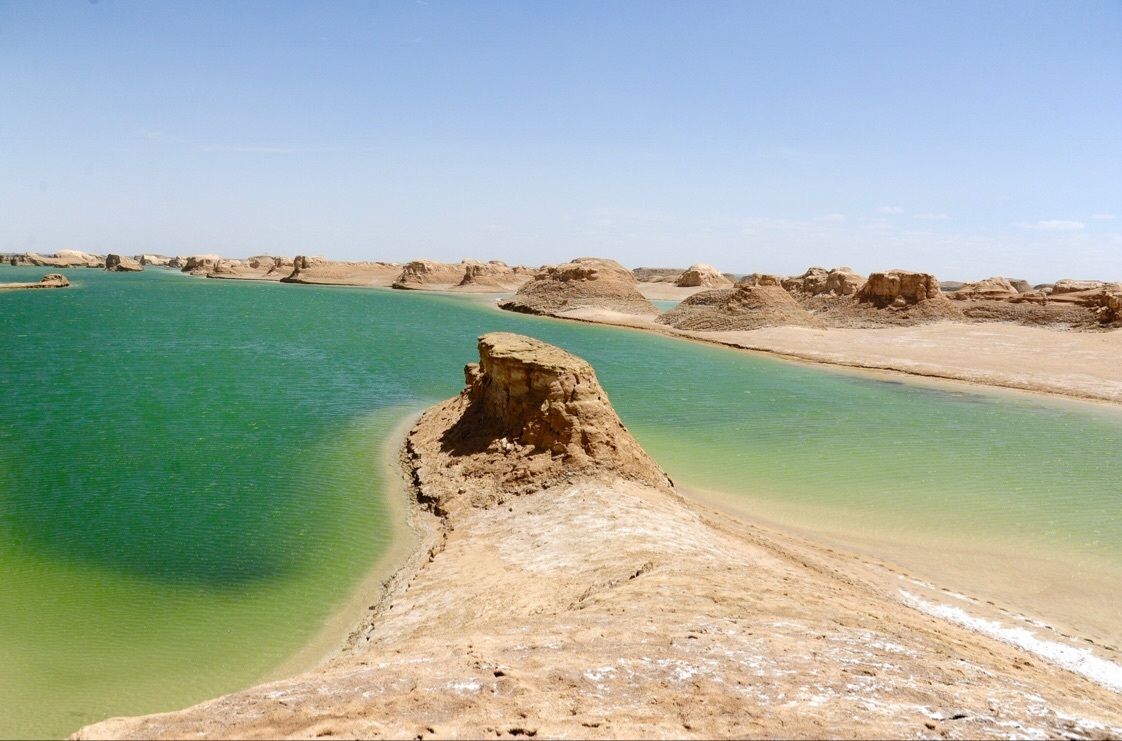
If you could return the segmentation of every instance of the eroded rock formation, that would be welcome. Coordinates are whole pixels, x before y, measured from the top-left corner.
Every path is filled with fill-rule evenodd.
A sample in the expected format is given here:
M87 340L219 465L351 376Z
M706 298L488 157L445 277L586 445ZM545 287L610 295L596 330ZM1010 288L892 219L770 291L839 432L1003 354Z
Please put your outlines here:
M43 288L58 288L69 287L70 283L66 277L60 274L47 274L38 283L16 283L0 284L0 290L36 289Z
M281 278L281 282L314 285L339 285L388 287L402 271L400 263L374 262L353 262L331 261L319 256L312 257L299 255L292 262L292 269L289 274Z
M216 254L200 254L189 256L184 259L181 270L192 275L206 275L214 271L221 260L220 256Z
M392 286L399 289L446 289L460 284L464 279L467 266L464 262L451 264L425 259L417 259L406 264ZM474 266L482 266L479 262L471 261Z
M739 281L733 289L720 289L699 293L682 301L679 305L657 318L657 322L680 329L698 331L729 331L750 330L776 326L799 326L824 329L824 324L809 313L785 290L778 284L779 279L774 276L754 274Z
M89 267L104 267L104 259L100 256L76 250L59 250L54 256L44 256L34 252L30 252L12 256L9 260L10 264L15 266L55 267L60 268Z
M657 283L668 283L673 284L681 276L685 269L681 268L651 267L640 267L634 269L632 272L638 282Z
M781 285L790 293L811 296L825 295L846 296L855 295L864 284L867 279L846 266L828 270L820 267L812 266L803 275L782 280Z
M524 313L541 314L556 314L575 309L603 309L637 315L656 315L660 311L637 291L635 275L614 260L595 258L578 258L568 263L544 268L517 291L516 295L499 304L501 308Z
M419 484L423 489L427 475L441 476L446 485L431 489L445 491L430 504L440 513L464 506L489 506L502 501L504 496L532 491L580 476L621 477L657 487L669 486L669 479L631 436L612 407L590 364L553 346L525 336L499 332L479 337L479 363L465 366L467 386L461 395L428 411L417 429L441 429L439 445L412 443L408 449ZM447 487L447 481L459 482L457 486Z
M872 304L878 308L897 307L917 304L924 301L933 300L937 301L945 298L940 288L938 281L933 275L902 270L892 270L872 273L856 295L860 302Z
M680 275L674 283L680 287L693 287L722 288L731 286L733 282L726 277L715 268L707 264L695 263Z
M535 269L520 265L512 268L502 261L494 260L484 263L464 260L464 276L456 287L466 289L482 289L496 291L508 291L515 290L525 284L536 273Z
M144 269L140 262L130 257L113 254L108 254L105 260L105 270L111 272L139 272Z

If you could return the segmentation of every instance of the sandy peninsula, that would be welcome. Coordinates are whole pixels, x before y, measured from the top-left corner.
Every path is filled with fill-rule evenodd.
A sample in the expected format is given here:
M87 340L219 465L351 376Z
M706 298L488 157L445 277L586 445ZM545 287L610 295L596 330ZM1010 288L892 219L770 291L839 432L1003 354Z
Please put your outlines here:
M411 519L423 545L395 577L343 654L314 671L171 713L109 721L81 730L77 738L570 737L1106 737L1122 734L1118 693L998 640L925 613L929 589L877 565L709 509L685 498L624 429L587 363L536 340L500 333L480 338L480 363L467 366L464 393L428 411L409 433L402 460L411 491Z
M307 672L171 713L106 721L79 731L76 738L536 737L1116 737L1122 734L1122 668L1115 646L1091 649L1018 615L913 578L898 567L766 525L674 485L625 430L587 363L532 339L499 333L480 338L480 363L467 366L464 393L428 411L406 436L401 463L417 548L382 587L369 591L370 612L339 655ZM894 271L865 279L844 268L785 279L755 274L739 281L701 265L674 276L651 271L645 282L617 264L588 257L530 272L484 263L334 264L296 258L292 282L514 294L502 307L567 320L611 324L815 363L968 382L1122 404L1122 332L1095 322L1112 306L1100 287L1074 286L1075 298L1053 301L994 282L970 288L970 301L949 300L931 276ZM649 300L690 300L670 321Z

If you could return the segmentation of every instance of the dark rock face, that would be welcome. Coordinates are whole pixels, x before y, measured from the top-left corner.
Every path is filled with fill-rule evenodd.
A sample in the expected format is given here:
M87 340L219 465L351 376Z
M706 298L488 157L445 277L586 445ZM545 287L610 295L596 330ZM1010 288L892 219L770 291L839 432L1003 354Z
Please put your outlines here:
M105 265L105 270L111 272L139 272L143 270L143 266L136 259L115 254L110 254L106 256Z

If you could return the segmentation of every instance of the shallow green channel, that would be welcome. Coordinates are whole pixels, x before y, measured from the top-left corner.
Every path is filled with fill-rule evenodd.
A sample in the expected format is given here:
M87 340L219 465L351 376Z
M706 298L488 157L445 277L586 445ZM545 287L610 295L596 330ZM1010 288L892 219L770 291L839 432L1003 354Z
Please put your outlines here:
M101 718L173 709L257 682L305 646L387 547L391 529L378 456L389 432L405 415L458 392L478 334L495 330L526 332L591 361L626 424L680 484L729 493L743 509L804 529L934 553L972 553L983 576L998 560L1045 554L1071 574L1083 569L1112 594L1122 582L1122 416L1114 410L1028 397L926 387L827 371L639 332L503 314L478 299L388 291L215 281L159 271L115 275L75 269L70 289L0 293L0 737L58 737ZM43 269L0 268L0 282L37 280ZM1107 636L1122 620L1105 602ZM1018 597L1031 608L1043 582ZM938 580L938 558L932 558L924 576Z

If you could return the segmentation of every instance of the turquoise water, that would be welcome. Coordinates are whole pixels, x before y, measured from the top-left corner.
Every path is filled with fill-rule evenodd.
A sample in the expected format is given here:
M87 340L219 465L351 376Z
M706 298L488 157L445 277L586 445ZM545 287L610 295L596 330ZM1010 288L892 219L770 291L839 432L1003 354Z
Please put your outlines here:
M459 391L479 333L496 330L520 331L566 348L591 362L628 427L678 483L729 493L742 508L781 522L884 546L889 555L927 554L911 565L926 577L955 579L1047 616L1067 605L1092 605L1087 631L1108 639L1122 632L1115 596L1122 581L1122 417L1115 410L1027 397L915 386L820 370L640 332L499 313L478 299L387 291L202 280L168 272L116 275L73 269L71 290L0 292L0 710L0 736L61 736L100 718L172 709L257 682L303 647L386 549L392 528L377 453L400 418ZM42 269L0 268L0 282L39 279ZM1028 577L1006 578L1022 561ZM953 559L964 554L975 564L972 571ZM995 564L1012 565L995 579Z

